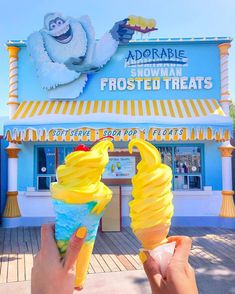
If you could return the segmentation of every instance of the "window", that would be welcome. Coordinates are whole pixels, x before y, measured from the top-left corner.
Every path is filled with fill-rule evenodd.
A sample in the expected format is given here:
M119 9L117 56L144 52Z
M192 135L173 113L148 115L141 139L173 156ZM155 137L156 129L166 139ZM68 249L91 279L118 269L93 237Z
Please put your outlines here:
M66 155L73 151L73 147L54 147L48 146L50 147L37 147L36 152L36 159L37 163L36 170L37 170L36 179L37 190L49 190L51 182L55 182L56 180L56 170L57 166L63 164L64 159Z
M157 147L161 154L162 162L166 164L172 168L173 174L173 190L202 190L202 172L201 168L202 164L202 147L198 146L168 146L170 147L157 146Z
M190 147L187 146L183 147L174 147L174 154L175 168L175 172L178 173L199 173L201 168L201 163L200 165L201 157L201 148L197 147Z
M159 147L158 149L161 154L161 158L163 163L171 167L172 165L172 148L170 147Z
M175 190L201 190L202 185L201 180L201 148L193 146L194 147L188 146L180 146L178 147L174 147L174 186Z
M173 190L201 190L203 185L202 180L202 146L170 146L157 146L162 158L162 162L166 164L172 168L173 174ZM56 182L56 169L58 165L63 164L64 159L71 151L72 153L74 147L71 146L67 147L62 146L58 147L53 147L50 146L46 147L37 147L36 152L36 182L37 190L49 190L51 182Z

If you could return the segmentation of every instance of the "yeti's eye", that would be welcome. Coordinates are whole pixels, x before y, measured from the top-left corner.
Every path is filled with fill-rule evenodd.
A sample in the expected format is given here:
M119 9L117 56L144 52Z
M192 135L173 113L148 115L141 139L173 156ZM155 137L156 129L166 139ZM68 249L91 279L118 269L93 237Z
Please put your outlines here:
M55 23L51 23L49 29L50 27L50 31L51 30L55 29L56 25Z
M61 25L65 22L61 19L57 19L56 23L57 25Z

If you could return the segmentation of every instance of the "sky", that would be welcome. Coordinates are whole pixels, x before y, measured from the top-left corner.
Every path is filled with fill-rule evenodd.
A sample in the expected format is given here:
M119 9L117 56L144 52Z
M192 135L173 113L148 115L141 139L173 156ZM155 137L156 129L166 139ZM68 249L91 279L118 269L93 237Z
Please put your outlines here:
M4 44L10 39L21 39L25 40L31 32L42 28L44 15L49 12L60 12L65 16L78 17L84 15L89 15L95 28L97 38L99 38L107 31L112 28L114 22L125 18L129 15L136 15L156 19L157 23L158 31L150 36L152 37L219 37L235 37L235 0L168 0L164 1L160 0L120 0L116 1L106 0L40 0L0 0L0 116L8 116L8 109L6 104L8 99L8 53ZM229 60L230 90L232 100L235 94L235 44L232 43Z

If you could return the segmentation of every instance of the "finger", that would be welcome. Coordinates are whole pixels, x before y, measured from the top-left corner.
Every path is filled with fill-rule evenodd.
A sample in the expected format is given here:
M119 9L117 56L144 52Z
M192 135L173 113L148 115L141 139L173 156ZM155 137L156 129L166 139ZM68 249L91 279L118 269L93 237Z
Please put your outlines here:
M131 35L135 34L134 33L134 30L130 29L127 29L126 34Z
M122 36L128 35L129 36L130 35L131 37L134 33L134 31L129 29L121 28L118 30L118 34Z
M147 276L151 285L152 289L159 289L161 288L164 281L160 271L160 267L158 263L151 257L149 253L145 251L144 253L146 256L146 258L143 264L144 269ZM143 260L143 257L140 259Z
M54 224L43 224L41 228L41 250L42 254L50 256L59 257L59 253L54 237Z
M127 43L131 40L127 38L122 38L121 37L120 42Z
M192 244L192 239L186 236L173 236L168 238L168 242L176 242L176 246L174 254L172 258L172 261L176 261L188 262L188 259L189 257Z
M129 42L129 40L123 39L119 41L121 42L120 43L124 45L128 44Z
M126 39L131 40L133 35L128 34L124 33L126 34L120 35L120 39Z
M87 233L87 229L84 227L80 227L73 235L69 243L68 247L64 260L64 267L66 271L68 271L73 268L74 265L76 261L78 255L80 251Z
M127 31L127 29L123 28L119 28L117 32L118 32L118 34L122 36L123 34L124 36Z
M39 256L37 253L37 255L33 257L33 266L35 266L38 262Z
M125 40L126 40L130 41L132 37L133 36L125 35L120 39Z

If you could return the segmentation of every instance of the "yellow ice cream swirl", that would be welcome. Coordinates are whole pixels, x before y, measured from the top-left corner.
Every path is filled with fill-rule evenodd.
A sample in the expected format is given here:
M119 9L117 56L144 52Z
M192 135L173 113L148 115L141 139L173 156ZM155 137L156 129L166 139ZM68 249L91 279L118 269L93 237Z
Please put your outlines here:
M51 184L51 192L53 198L72 204L82 204L94 201L97 203L91 212L97 214L101 213L109 202L112 196L111 190L100 181L102 174L109 159L108 156L108 149L113 150L113 146L112 141L106 140L99 142L88 151L75 151L66 156L64 165L60 165L57 169L57 182Z
M156 27L156 23L155 19L150 19L144 18L140 16L139 16L132 15L128 16L128 24L131 26L138 26L143 29L148 28L154 28Z
M170 225L173 212L172 198L173 196L171 191L172 183L171 185L172 175L171 167L161 163L161 156L157 149L152 144L140 139L134 139L128 144L129 152L131 153L134 146L138 148L142 159L137 166L138 173L132 178L133 188L132 194L134 198L130 203L130 216L132 220L132 228L135 233L136 230L148 228L163 224Z

